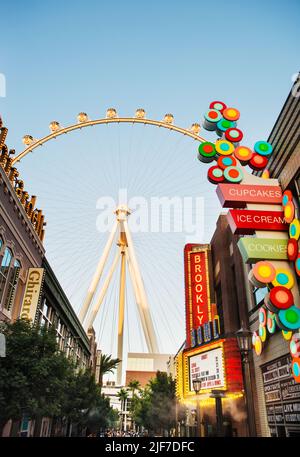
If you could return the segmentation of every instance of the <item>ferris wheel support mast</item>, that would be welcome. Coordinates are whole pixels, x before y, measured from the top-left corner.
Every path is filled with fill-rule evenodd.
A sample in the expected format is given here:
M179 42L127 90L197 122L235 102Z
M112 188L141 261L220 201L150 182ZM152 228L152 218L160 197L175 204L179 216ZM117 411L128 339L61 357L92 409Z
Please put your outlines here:
M82 307L80 311L79 318L80 322L83 324L87 314L90 305L95 293L97 286L99 282L106 262L118 227L118 222L115 222L112 230L102 255L100 259L95 273L89 288L86 298Z
M133 269L128 250L126 252L126 256L128 268L130 275L135 297L136 302L143 330L148 350L150 351L151 345L151 338L149 334L148 329L146 325L145 318L142 307L140 294L135 275Z
M120 385L122 384L123 352L124 330L125 301L125 291L126 269L126 261L125 257L126 247L127 243L125 233L121 231L120 235L120 239L119 243L121 251L121 257L120 280L119 305L118 331L118 351L117 356L120 361L118 365L117 372L117 384Z
M126 219L123 224L125 230L128 246L128 251L130 259L132 263L135 278L138 288L141 300L140 299L141 307L141 311L144 317L145 325L147 332L146 334L149 335L150 348L150 352L155 353L159 352L154 328L150 313L146 294L143 282L138 265L133 244L131 234L128 227Z
M119 250L116 255L113 263L102 287L101 292L93 308L87 324L85 327L86 331L87 330L92 327L94 321L99 311L107 291L114 272L116 268L118 262L120 258L120 250Z
M127 222L127 218L131 211L125 206L121 205L116 209L117 220L112 230L99 262L80 313L80 319L82 323L86 320L84 326L85 330L91 328L99 311L119 261L120 259L119 305L118 328L118 344L117 355L121 362L118 366L117 375L117 380L119 386L122 382L122 367L124 334L125 306L126 274L126 263L132 284L135 298L147 346L149 352L154 353L159 353L158 346L145 289L137 260L131 235ZM101 276L117 233L118 237L117 243L118 247L118 251L110 268L103 284L100 290L99 295L86 321L88 312L101 278Z

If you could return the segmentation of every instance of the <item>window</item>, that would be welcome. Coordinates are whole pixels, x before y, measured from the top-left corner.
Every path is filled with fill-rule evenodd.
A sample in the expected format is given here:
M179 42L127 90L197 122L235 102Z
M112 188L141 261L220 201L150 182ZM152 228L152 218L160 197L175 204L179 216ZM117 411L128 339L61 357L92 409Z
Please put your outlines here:
M66 335L66 327L60 319L58 317L56 325L57 342L60 350L65 352L66 350L66 346L67 342L65 337Z
M0 271L0 301L1 303L2 299L9 271L10 264L13 256L12 251L8 248L6 248L4 254L1 264Z
M263 305L264 299L269 290L268 289L267 287L262 287L264 288L253 288L253 293L255 302L255 306L262 305Z
M39 311L40 313L40 325L41 327L46 326L47 328L51 327L52 324L54 319L55 319L55 313L54 309L49 306L47 302L46 298L44 298L42 305Z
M4 303L4 308L8 310L10 310L14 299L17 287L20 269L21 267L20 261L16 259L14 262L12 269L11 267L10 269L8 277L8 287L5 300Z
M3 245L3 240L0 236L0 253Z

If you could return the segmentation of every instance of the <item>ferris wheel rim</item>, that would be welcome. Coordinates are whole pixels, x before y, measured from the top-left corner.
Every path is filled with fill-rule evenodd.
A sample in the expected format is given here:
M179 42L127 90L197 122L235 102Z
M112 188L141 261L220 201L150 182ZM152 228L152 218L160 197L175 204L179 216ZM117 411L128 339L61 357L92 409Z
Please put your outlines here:
M174 124L152 119L129 117L114 117L112 118L102 118L94 120L90 120L70 125L59 129L42 138L33 140L31 144L17 155L12 161L12 165L14 165L22 160L28 154L40 146L57 137L71 132L80 129L91 126L115 123L126 123L152 125L152 126L161 127L168 129L192 138L201 143L209 141L190 130L174 125Z

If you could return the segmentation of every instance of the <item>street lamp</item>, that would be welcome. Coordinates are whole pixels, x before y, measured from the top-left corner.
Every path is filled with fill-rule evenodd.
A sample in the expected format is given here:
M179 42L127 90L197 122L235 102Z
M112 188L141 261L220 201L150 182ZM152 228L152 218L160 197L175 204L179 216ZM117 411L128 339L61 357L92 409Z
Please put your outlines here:
M217 437L223 436L223 419L222 404L222 400L225 396L223 392L219 390L212 390L211 393L210 398L214 398L215 399L216 413L217 433Z
M246 398L246 403L248 419L248 424L249 436L253 437L256 436L255 417L253 402L253 398L250 366L249 357L252 350L252 333L249 329L242 328L235 333L237 340L242 359L243 369L244 382Z
M200 413L200 401L197 396L197 425L199 433L199 437L201 437L201 425L200 418L201 420ZM202 383L200 378L196 378L192 381L194 392L195 390L196 395L198 395L201 389L201 385Z
M249 330L242 328L236 332L236 335L239 348L242 355L243 361L248 361L248 356L252 349L252 332Z
M193 388L196 394L198 395L198 393L199 393L201 389L201 385L202 383L200 378L197 378L192 381L193 383Z

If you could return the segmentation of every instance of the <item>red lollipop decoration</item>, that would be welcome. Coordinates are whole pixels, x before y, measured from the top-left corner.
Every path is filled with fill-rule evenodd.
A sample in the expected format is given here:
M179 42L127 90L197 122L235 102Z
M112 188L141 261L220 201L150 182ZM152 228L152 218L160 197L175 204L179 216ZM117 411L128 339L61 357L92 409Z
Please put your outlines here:
M233 143L239 143L243 138L243 133L240 129L236 128L230 128L225 131L225 139Z
M268 303L268 307L272 312L276 312L277 314L280 310L284 310L289 308L293 305L294 301L294 298L292 292L288 289L282 286L276 286L270 290L270 293Z
M223 172L223 170L217 166L213 166L209 168L207 176L209 181L214 184L217 184L222 182L225 180Z
M262 156L256 153L255 152L252 156L252 157L249 162L249 165L251 169L258 171L264 169L268 163L268 158L264 156Z
M226 110L226 104L221 101L214 101L210 103L209 107L210 109L214 109L220 111L222 114L225 108Z

